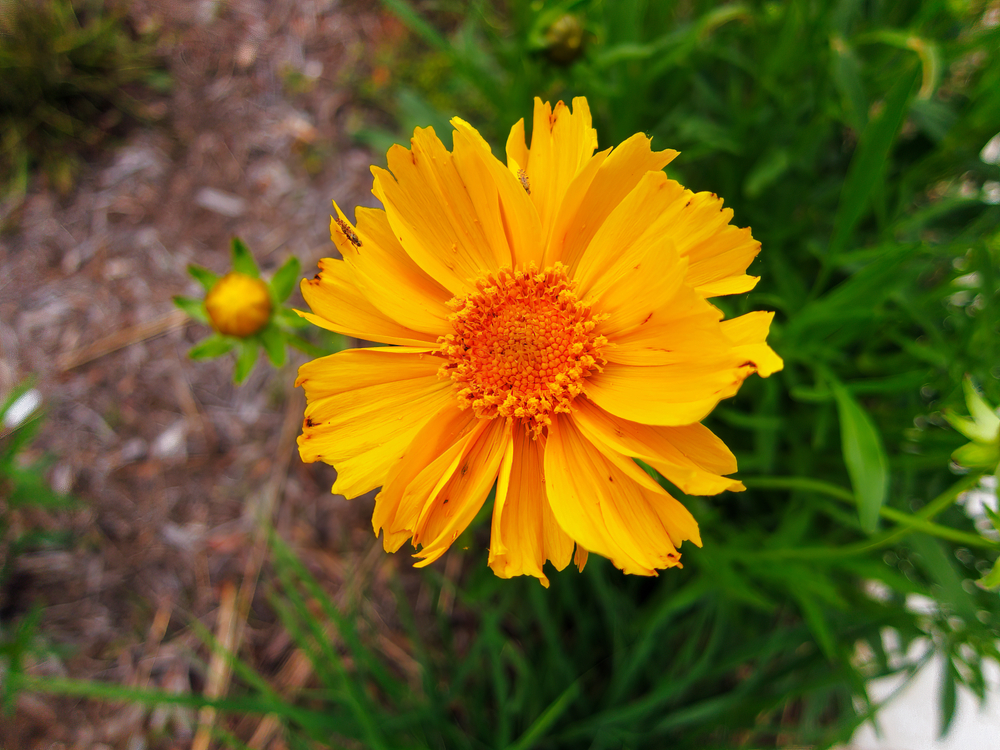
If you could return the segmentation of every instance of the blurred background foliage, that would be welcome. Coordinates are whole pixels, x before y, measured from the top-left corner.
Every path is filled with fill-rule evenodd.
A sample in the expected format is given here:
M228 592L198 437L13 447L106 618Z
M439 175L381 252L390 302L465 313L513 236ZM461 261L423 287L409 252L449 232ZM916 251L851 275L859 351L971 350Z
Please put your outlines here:
M992 405L1000 402L998 274L1000 263L1000 4L959 0L730 3L623 0L511 0L507 2L382 0L396 24L358 93L396 122L396 130L360 125L354 134L378 152L428 123L449 143L450 117L458 114L478 127L500 156L509 126L531 112L531 100L588 97L602 149L642 130L656 147L682 150L668 174L692 189L718 192L764 247L750 271L763 277L753 293L714 301L730 316L760 308L778 311L769 340L785 361L785 370L768 380L752 378L707 421L737 454L746 493L683 499L701 523L704 549L684 549L684 567L653 579L627 578L594 556L583 573L554 574L549 591L533 580L497 580L485 565L489 507L449 554L463 559L460 586L433 568L420 574L438 602L436 622L408 622L414 669L406 675L386 659L363 615L335 604L290 552L275 540L273 605L312 662L319 685L296 700L283 698L245 664L233 663L239 682L222 701L67 682L42 684L23 676L22 686L274 714L286 724L288 746L589 748L831 747L875 715L865 682L892 673L912 674L937 653L946 660L940 694L942 733L953 719L958 684L985 696L984 660L1000 660L1000 598L987 578L1000 549L996 515L976 511L969 489L993 498L992 466L961 467L950 458L968 439L948 426L942 412L968 413L962 382L967 373ZM410 598L401 581L398 602L404 622Z
M83 155L95 153L111 134L120 133L125 121L150 121L164 114L146 101L149 90L163 90L170 85L168 76L156 63L153 29L134 29L125 21L124 6L104 0L0 0L0 160L0 201L14 203L25 195L31 170L41 169L53 187L65 195L73 188Z

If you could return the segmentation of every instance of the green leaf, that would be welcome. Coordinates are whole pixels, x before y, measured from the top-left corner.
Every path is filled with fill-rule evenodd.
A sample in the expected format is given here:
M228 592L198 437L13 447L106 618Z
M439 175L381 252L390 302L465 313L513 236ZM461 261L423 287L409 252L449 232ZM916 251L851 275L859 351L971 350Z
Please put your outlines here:
M210 322L202 300L195 299L181 296L174 296L173 299L174 304L192 318L206 324Z
M240 238L234 237L231 244L232 248L232 266L234 271L256 278L260 276L259 269L248 247Z
M947 735L955 715L957 700L957 681L959 676L951 657L946 655L941 677L941 690L939 704L939 713L940 723L939 738L943 738Z
M751 170L744 183L744 191L748 197L754 198L760 195L768 187L781 177L787 170L791 163L788 150L780 147L766 153L755 165Z
M831 386L837 403L841 429L843 456L858 503L859 518L864 531L871 534L876 530L880 510L887 496L889 487L889 472L888 459L884 450L879 432L869 416L842 384L833 379Z
M271 280L270 285L275 302L279 304L287 300L294 290L299 277L301 273L301 265L298 259L294 256L290 256L274 275Z
M967 468L994 468L1000 461L1000 447L996 444L986 444L971 442L955 450L952 454L952 459L957 463Z
M286 355L285 337L282 331L272 322L261 331L260 336L260 341L271 363L276 367L280 367L285 363Z
M804 591L799 591L794 594L800 606L804 618L822 651L827 658L832 661L836 658L836 643L834 634L824 616L822 609L813 597Z
M410 5L406 0L383 0L384 3L395 16L426 42L433 47L444 52L450 52L451 46L447 40Z
M236 343L235 339L218 334L214 334L202 340L193 346L189 351L189 357L196 360L207 359L222 356L232 350Z
M830 43L834 53L831 63L832 78L842 98L846 122L859 133L863 132L868 121L868 102L861 76L861 66L854 51L841 36L834 35Z
M862 134L842 189L829 250L832 256L845 249L881 177L893 144L905 117L909 100L918 77L918 69L914 66L911 70L902 75L887 95L884 108L880 116L869 123Z
M218 280L219 276L203 267L192 264L187 265L188 272L206 291L210 291Z
M238 384L242 383L250 373L254 366L258 357L258 348L260 344L256 338L249 338L239 342L240 346L234 371L234 382Z

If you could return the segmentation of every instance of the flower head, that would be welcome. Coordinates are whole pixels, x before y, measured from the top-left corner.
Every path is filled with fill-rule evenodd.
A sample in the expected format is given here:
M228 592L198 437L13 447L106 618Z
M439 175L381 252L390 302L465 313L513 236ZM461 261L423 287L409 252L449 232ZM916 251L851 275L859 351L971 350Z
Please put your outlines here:
M395 346L348 350L305 364L298 375L308 400L299 448L303 461L327 461L339 470L334 491L352 498L378 487L372 525L391 552L410 539L423 566L440 557L474 518L496 483L488 564L499 576L533 575L547 585L545 561L561 571L573 559L582 568L590 551L603 555L626 573L650 575L679 563L681 542L701 543L695 519L634 461L645 461L685 493L705 495L742 488L731 451L699 422L754 371L765 377L783 366L765 341L773 313L755 312L727 321L708 298L749 291L758 280L744 272L760 248L748 230L729 225L732 214L715 194L689 192L661 171L678 153L653 150L642 133L600 153L586 100L578 97L571 108L536 101L529 149L522 120L511 129L504 165L472 126L455 117L454 148L449 153L431 128L416 130L409 150L395 145L388 153L388 170L374 168L374 191L385 210L358 208L355 227L338 208L330 232L343 260L322 260L319 274L301 285L312 312L301 315L326 329Z
M225 335L240 337L247 337L262 329L270 320L272 309L271 295L265 282L260 279L239 272L233 271L220 278L209 291L205 298L205 307L212 325L217 331Z

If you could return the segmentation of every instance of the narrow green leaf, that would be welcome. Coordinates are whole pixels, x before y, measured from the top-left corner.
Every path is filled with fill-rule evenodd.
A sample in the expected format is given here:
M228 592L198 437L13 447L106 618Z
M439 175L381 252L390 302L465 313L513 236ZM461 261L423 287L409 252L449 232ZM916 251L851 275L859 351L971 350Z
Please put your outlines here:
M232 266L234 271L259 279L259 269L248 247L240 238L234 237L231 244L232 250Z
M842 37L836 35L831 38L831 47L834 53L831 62L831 71L833 80L843 101L844 119L858 133L863 132L868 121L868 100L862 80L861 65L852 49Z
M174 304L192 318L205 324L209 324L209 319L205 309L203 300L199 300L181 296L174 296L173 299Z
M448 52L451 48L447 40L405 0L383 0L383 2L395 16L426 42L441 51Z
M580 693L580 683L577 679L552 702L514 744L509 746L509 750L527 750L533 747L543 739L551 726L573 703Z
M271 363L276 367L280 367L285 363L286 357L285 337L281 330L272 322L261 331L260 336L261 343Z
M234 382L238 384L242 383L252 370L257 360L259 343L257 339L245 339L240 342L240 348L234 370Z
M189 351L189 357L196 360L213 358L221 356L232 350L235 345L236 341L230 337L226 337L220 334L213 334L194 345Z
M835 380L830 383L837 402L841 429L843 456L858 503L859 518L863 530L872 534L876 529L880 510L888 493L889 485L889 465L879 432L869 416L842 384Z
M272 278L270 283L272 292L275 302L279 304L285 301L293 292L301 272L301 265L296 256L290 256L284 264L277 271Z
M940 723L939 738L944 738L948 733L956 712L957 698L957 682L959 675L950 656L946 656L942 671L940 688L939 713Z
M203 267L192 264L188 264L187 269L189 274L204 288L206 292L210 290L218 280L219 276Z
M791 163L790 157L787 149L779 147L766 153L755 165L751 170L744 183L744 191L748 197L754 198L760 195L786 172Z
M815 599L804 591L799 591L794 594L800 606L804 618L824 655L832 661L836 656L835 636L824 616L821 608Z
M904 120L909 100L918 77L918 69L914 66L910 71L902 75L887 95L884 108L880 116L869 123L862 134L842 189L829 251L834 256L846 247L856 226L862 217L869 200L882 174L892 146Z

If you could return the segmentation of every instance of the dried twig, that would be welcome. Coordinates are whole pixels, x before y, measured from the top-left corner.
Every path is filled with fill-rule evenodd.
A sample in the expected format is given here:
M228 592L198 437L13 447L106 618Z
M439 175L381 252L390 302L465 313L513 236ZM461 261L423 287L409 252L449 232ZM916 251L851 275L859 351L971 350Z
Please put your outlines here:
M89 345L72 351L61 357L58 364L60 371L64 372L136 343L144 341L186 326L190 320L183 311L176 309L169 313L153 320L127 327L109 335Z
M204 696L210 699L218 698L227 691L230 676L229 656L234 650L237 629L235 615L237 595L235 586L228 581L223 584L216 626L216 648L212 650ZM199 710L198 728L192 744L192 750L208 750L211 734L211 729L216 717L216 709L207 705Z
M217 638L223 647L213 652L205 694L211 698L223 697L228 687L230 672L230 654L238 653L250 607L254 596L267 549L267 541L272 513L283 490L303 410L301 391L294 390L289 394L285 416L278 442L277 457L269 479L260 493L250 499L247 512L254 521L254 537L252 549L247 559L238 595L230 584L223 592L223 603L220 609ZM198 730L192 750L207 750L215 713L214 709L204 708L200 713ZM231 596L231 601L226 599L227 594ZM224 633L229 640L223 640Z

